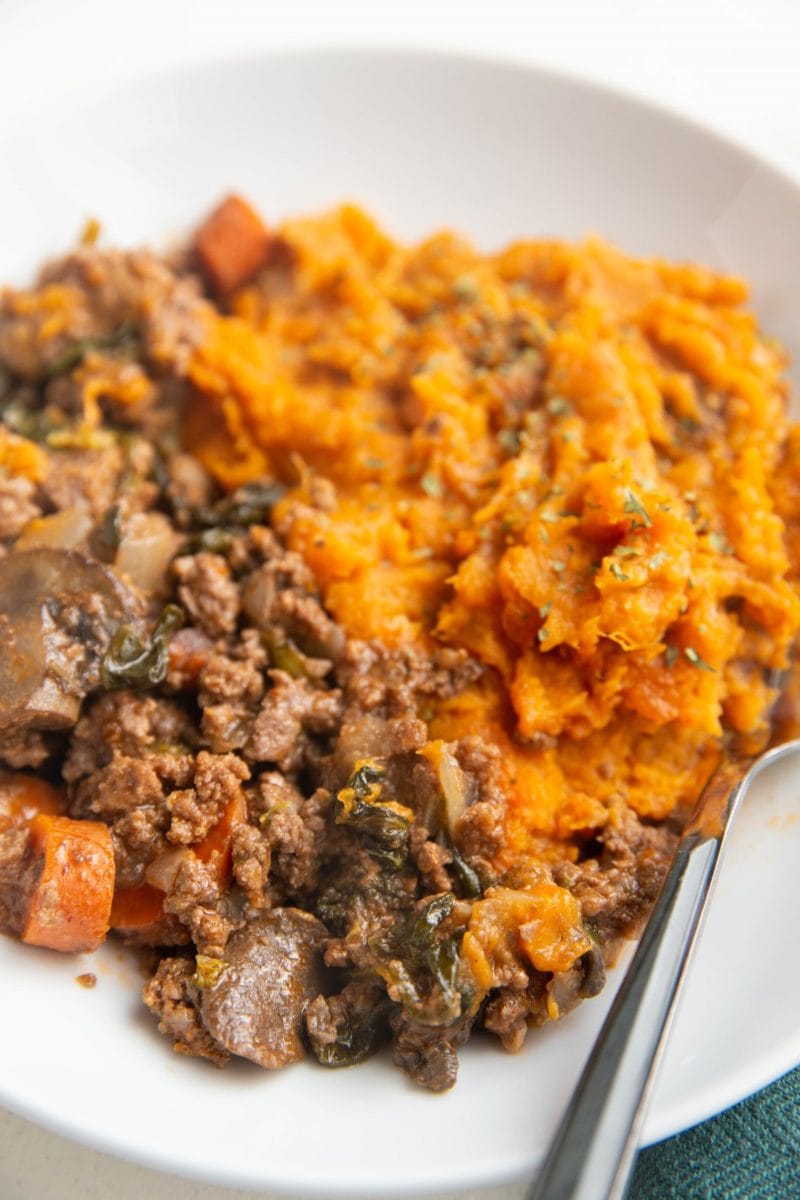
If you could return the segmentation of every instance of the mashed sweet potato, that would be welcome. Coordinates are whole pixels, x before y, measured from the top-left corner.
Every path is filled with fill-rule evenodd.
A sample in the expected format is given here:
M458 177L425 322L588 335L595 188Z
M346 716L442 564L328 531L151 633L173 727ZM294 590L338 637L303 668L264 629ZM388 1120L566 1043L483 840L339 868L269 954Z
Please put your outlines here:
M696 266L634 260L596 238L579 245L531 240L487 256L448 232L409 248L395 243L363 212L348 206L318 218L289 221L275 238L280 251L255 286L238 291L228 313L213 312L189 373L196 391L187 423L188 445L227 488L266 473L290 485L276 523L312 567L330 612L350 633L392 645L441 643L466 649L488 668L480 682L429 712L431 736L450 740L478 732L502 750L508 815L501 866L527 854L563 858L573 839L601 826L617 797L645 818L659 819L694 799L716 759L724 731L748 735L762 730L772 698L766 670L783 667L800 622L795 575L798 546L785 527L798 508L798 433L788 425L783 352L760 334L742 282Z

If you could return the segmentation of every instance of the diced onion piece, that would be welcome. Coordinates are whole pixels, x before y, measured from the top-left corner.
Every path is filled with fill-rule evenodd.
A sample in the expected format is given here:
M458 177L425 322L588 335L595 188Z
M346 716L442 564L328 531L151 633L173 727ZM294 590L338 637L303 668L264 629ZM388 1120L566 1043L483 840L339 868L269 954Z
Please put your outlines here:
M162 853L148 865L145 871L145 879L147 883L163 892L169 892L181 867L189 852L185 847L177 847Z
M123 534L116 555L115 568L146 593L165 594L167 589L167 575L169 564L177 549L177 536L166 516L156 512L131 514L124 522Z
M443 803L443 820L449 835L454 836L467 803L467 783L462 769L446 742L438 739L424 745L418 753L427 759L435 771Z
M58 512L34 519L26 526L15 545L16 551L42 547L69 550L79 546L88 536L92 528L93 522L87 510L81 507L69 507Z

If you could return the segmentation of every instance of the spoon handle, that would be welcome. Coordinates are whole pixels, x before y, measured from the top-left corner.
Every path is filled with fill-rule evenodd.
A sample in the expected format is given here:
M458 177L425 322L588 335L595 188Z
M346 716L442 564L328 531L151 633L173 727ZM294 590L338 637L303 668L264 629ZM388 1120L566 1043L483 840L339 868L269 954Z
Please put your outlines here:
M654 1073L665 1044L676 1000L716 874L725 831L750 783L764 766L798 747L796 742L777 747L761 758L734 758L725 760L710 779L685 830L633 958L586 1065L538 1177L528 1196L532 1200L619 1200L625 1193Z

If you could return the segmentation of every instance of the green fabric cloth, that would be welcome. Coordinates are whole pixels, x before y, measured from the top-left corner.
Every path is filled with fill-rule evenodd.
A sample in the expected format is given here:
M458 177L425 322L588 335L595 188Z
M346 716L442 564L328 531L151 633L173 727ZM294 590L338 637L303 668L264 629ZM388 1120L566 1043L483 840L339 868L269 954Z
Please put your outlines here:
M798 1068L764 1090L717 1117L640 1153L627 1200L800 1200L800 1072Z

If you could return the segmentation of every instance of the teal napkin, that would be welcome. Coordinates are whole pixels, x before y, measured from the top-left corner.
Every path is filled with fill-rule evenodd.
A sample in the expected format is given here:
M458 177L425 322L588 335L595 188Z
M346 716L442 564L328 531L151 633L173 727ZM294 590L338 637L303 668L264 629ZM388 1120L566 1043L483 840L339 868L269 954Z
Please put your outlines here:
M686 1132L640 1152L627 1200L800 1200L800 1072L798 1068L764 1090L720 1115Z

